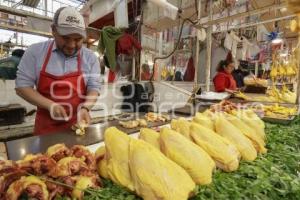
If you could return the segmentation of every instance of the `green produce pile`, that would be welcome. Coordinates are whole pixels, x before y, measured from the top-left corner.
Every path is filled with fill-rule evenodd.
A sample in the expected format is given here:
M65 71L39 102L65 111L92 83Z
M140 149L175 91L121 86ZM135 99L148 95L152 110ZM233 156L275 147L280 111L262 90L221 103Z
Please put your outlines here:
M103 180L104 188L99 189L97 190L89 189L86 191L85 192L84 200L143 200L134 194L130 192L124 188L115 184L108 180Z
M217 170L214 174L213 179L213 183L208 186L201 186L197 188L197 195L190 200L224 199L237 200L243 199L282 200L295 200L300 199L300 118L297 118L291 125L287 126L270 124L266 124L267 146L268 150L267 154L261 156L253 162L249 162L241 161L238 171L231 173L227 173ZM109 181L104 180L105 188L95 191L87 191L85 194L85 200L100 199L129 200L138 200L139 198L121 187L114 184Z
M196 197L192 198L192 200L212 199L228 199L232 200L237 199L266 199L275 200L280 199L293 200L300 199L300 118L299 118L289 126L266 124L267 145L268 151L266 155L261 156L253 162L246 162L242 161L240 164L239 170L233 173L225 173L218 170L214 175L213 184L200 188Z

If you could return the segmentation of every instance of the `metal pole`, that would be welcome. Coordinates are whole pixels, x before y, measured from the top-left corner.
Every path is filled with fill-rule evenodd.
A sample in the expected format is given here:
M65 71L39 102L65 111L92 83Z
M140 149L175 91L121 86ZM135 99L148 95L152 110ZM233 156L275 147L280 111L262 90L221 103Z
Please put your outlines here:
M163 54L163 35L161 31L159 34L159 56L161 57ZM158 68L158 72L159 70L157 80L160 81L161 81L161 77L162 67L164 66L160 65Z
M196 46L195 59L194 63L195 67L194 84L194 88L197 88L198 82L198 76L199 60L199 48L200 50L199 37L200 31L198 28L196 34L197 34L196 39ZM200 23L201 15L201 0L199 0L198 3L198 12L197 14L198 24ZM195 6L197 6L196 4Z
M141 55L139 59L140 59L140 63L138 73L139 71L139 75L138 80L141 81L141 75L142 67L141 67L143 63L142 60L145 55L145 51L143 50L142 51L144 52L143 56L141 52L140 55ZM144 21L141 21L140 32L141 33L143 33L144 29L142 23ZM143 38L144 38L141 34L140 39L140 43L143 44ZM141 20L143 20L143 16L142 15Z
M135 81L136 80L135 75L136 77L136 72L135 74L136 70L136 65L135 52L132 59L132 80Z
M44 0L45 8L45 16L49 15L48 14L48 1L46 0Z
M206 91L208 92L210 89L210 76L211 60L211 56L212 50L211 52L212 44L212 25L209 25L207 29L207 44L206 61ZM209 0L209 13L208 20L211 21L212 19L212 0Z
M258 77L258 68L259 64L257 60L255 63L255 76Z

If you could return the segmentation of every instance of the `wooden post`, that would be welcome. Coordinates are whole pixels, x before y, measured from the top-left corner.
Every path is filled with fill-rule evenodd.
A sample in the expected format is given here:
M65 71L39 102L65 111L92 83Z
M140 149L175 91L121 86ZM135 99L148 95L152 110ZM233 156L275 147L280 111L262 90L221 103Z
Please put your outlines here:
M207 27L207 42L206 63L206 91L208 92L210 89L210 74L211 62L211 58L212 40L212 25L209 25L208 29ZM212 19L212 0L209 0L209 14L208 21L211 21Z
M300 40L300 28L299 30L300 24L300 13L299 13L297 18L298 24L298 43L296 51L296 59L298 63L297 62L298 66L298 72L297 85L296 98L297 96L296 100L296 104L299 105L300 103L299 94L300 96L300 46L299 48Z

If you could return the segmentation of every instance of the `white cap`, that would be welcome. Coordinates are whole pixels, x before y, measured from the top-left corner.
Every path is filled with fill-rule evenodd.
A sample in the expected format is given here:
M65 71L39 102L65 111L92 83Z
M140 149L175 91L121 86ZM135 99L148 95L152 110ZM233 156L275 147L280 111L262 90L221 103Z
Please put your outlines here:
M71 7L62 7L57 10L54 16L53 21L58 33L61 35L78 34L82 35L85 39L86 38L86 34L85 25L83 17L75 8Z

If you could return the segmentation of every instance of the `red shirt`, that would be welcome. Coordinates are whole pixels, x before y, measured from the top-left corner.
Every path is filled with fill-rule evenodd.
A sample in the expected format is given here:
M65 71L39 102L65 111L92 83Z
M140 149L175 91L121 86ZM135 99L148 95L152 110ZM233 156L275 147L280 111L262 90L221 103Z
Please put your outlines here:
M140 51L142 49L141 45L132 35L125 33L118 39L117 44L117 52L118 56L120 54L132 55L133 49L134 48Z
M148 72L142 72L141 76L141 80L150 80L151 76L152 75Z
M220 71L222 72L218 72L216 76L215 76L213 80L216 92L224 92L225 90L226 89L235 90L237 89L236 82L233 77L232 74L229 74L224 71Z

